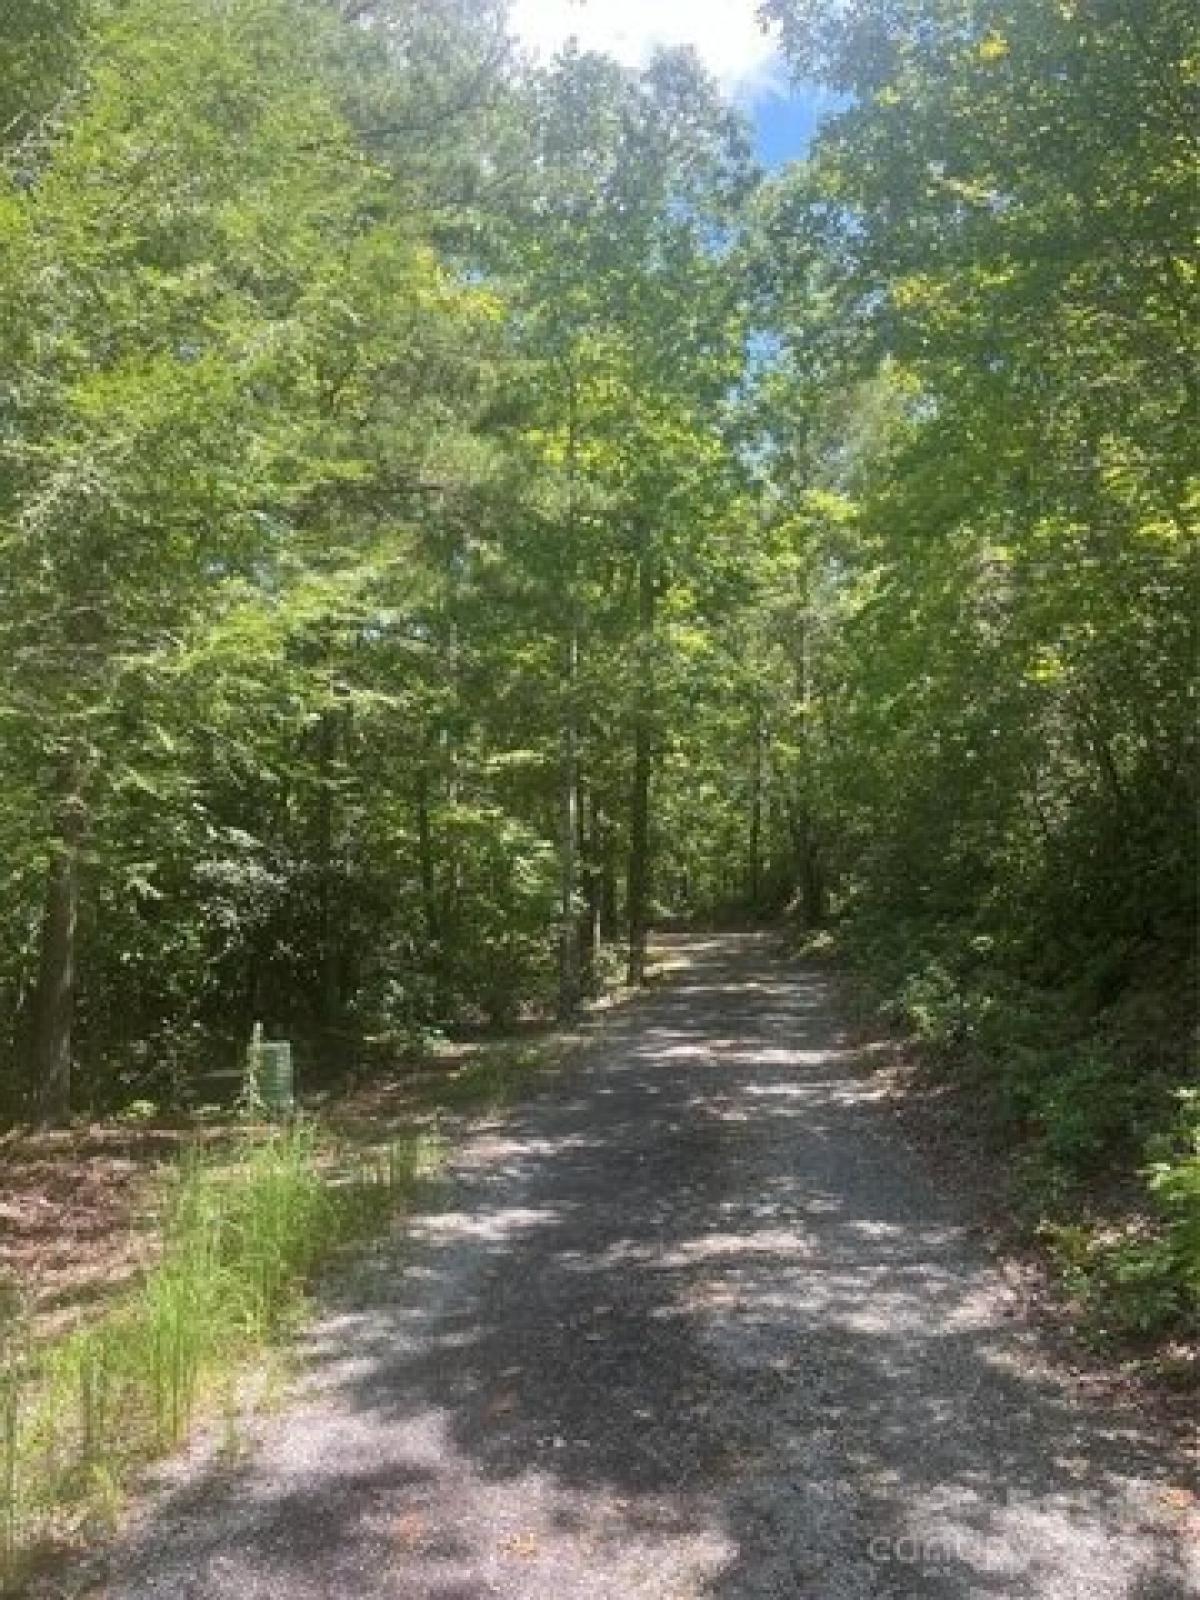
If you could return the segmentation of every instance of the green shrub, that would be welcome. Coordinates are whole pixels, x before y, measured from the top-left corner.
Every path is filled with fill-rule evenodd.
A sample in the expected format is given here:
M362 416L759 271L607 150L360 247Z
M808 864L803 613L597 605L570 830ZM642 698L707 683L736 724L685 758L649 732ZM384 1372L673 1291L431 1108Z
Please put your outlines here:
M839 930L839 939L881 1015L913 1036L937 1076L963 1089L960 1102L985 1138L1010 1154L1016 1176L1011 1199L1017 1221L1041 1233L1081 1306L1085 1329L1096 1338L1146 1341L1168 1336L1200 1318L1200 1093L1179 1093L1177 1116L1171 1090L1185 1070L1182 1045L1190 1019L1178 997L1192 992L1191 969L1148 967L1145 948L1132 938L1048 949L1046 930L993 934L982 927L986 909L957 920L853 915Z
M1091 1174L1111 1151L1135 1139L1146 1096L1125 1065L1116 1061L1101 1043L1090 1043L1062 1056L1048 1055L1044 1060L1045 1074L1032 1095L1031 1114L1033 1132L1050 1162L1075 1175Z
M439 813L440 824L455 841L463 875L454 907L447 917L439 972L450 1009L478 1007L497 1026L513 1022L524 1005L545 1003L555 991L559 877L553 845L501 811L460 806Z
M1098 1236L1083 1225L1049 1225L1042 1230L1066 1282L1079 1295L1088 1331L1104 1339L1155 1338L1195 1325L1200 1307L1200 1094L1187 1090L1180 1095L1180 1112L1175 1128L1151 1141L1159 1158L1144 1170L1152 1209L1140 1226L1128 1228L1118 1237Z
M1192 1089L1180 1092L1178 1119L1171 1134L1156 1142L1158 1157L1147 1170L1147 1181L1164 1218L1165 1234L1172 1276L1180 1286L1187 1306L1200 1315L1200 1091Z

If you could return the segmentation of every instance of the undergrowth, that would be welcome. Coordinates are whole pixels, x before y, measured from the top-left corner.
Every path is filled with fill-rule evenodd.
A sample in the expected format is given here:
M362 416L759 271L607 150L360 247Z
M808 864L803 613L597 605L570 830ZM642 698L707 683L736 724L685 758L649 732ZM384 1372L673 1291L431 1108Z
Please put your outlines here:
M163 1189L160 1257L138 1287L93 1322L59 1341L37 1348L12 1329L0 1354L0 1572L7 1588L17 1584L36 1552L85 1534L112 1520L130 1475L139 1466L179 1445L200 1407L233 1404L239 1363L270 1346L296 1321L310 1276L338 1247L378 1231L436 1155L428 1136L413 1137L365 1155L332 1152L311 1126L302 1124L220 1154L191 1152L174 1168Z
M527 1090L531 1077L540 1068L548 1064L547 1052L542 1042L495 1044L462 1067L430 1083L416 1098L430 1108L463 1113L475 1110L500 1109L511 1104Z
M155 1225L160 1246L156 1264L133 1291L75 1332L48 1343L34 1343L17 1315L0 1322L0 1591L17 1589L38 1556L111 1527L135 1470L181 1445L197 1415L235 1419L241 1408L238 1389L255 1357L280 1344L301 1318L308 1284L316 1270L342 1247L380 1231L417 1182L438 1164L438 1136L420 1132L363 1151L363 1127L338 1134L330 1119L301 1121L256 1142L245 1132L222 1150L193 1148L168 1172ZM526 1092L534 1075L558 1057L548 1041L496 1041L464 1065L412 1091L412 1110L461 1114L502 1109Z
M956 925L896 928L862 923L842 929L838 943L878 1014L918 1045L923 1066L933 1078L955 1086L976 1133L1009 1158L1017 1223L1042 1243L1077 1305L1084 1337L1131 1353L1165 1347L1200 1327L1200 1097L1188 1053L1190 974L1148 969L1116 995L1105 995L1099 966L1112 956L1096 955L1096 972L1083 960L1069 981L1047 981L1021 967L1020 952Z

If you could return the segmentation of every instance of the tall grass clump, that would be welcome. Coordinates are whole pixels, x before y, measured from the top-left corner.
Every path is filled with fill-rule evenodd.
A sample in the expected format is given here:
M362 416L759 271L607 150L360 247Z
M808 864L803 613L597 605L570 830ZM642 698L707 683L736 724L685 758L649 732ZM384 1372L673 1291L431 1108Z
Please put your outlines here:
M222 1154L189 1153L172 1172L163 1190L160 1258L135 1291L92 1324L41 1350L12 1341L0 1358L0 1575L7 1586L16 1582L33 1550L85 1533L112 1516L131 1469L179 1444L202 1405L230 1382L236 1365L277 1338L297 1317L310 1276L339 1246L378 1230L429 1162L431 1151L420 1138L398 1143L373 1156L339 1160L319 1147L313 1130L301 1125Z

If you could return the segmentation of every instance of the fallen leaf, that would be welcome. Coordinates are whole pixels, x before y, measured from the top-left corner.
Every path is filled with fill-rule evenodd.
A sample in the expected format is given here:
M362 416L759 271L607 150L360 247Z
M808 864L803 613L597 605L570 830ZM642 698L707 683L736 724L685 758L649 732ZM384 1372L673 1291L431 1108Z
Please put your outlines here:
M1197 1497L1188 1487L1169 1487L1162 1492L1161 1497L1162 1502L1173 1509L1186 1511L1191 1509L1197 1502Z
M423 1542L428 1526L426 1517L418 1512L407 1512L398 1518L393 1530L395 1539L403 1548L410 1549L417 1547Z
M538 1555L540 1546L537 1536L530 1531L508 1537L502 1542L500 1548L507 1554L523 1559L532 1559Z

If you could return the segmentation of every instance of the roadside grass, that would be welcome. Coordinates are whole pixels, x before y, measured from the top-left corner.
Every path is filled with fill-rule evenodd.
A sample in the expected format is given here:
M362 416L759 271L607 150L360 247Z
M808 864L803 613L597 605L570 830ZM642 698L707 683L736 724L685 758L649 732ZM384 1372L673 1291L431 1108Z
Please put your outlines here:
M190 1151L170 1170L161 1190L159 1258L137 1287L67 1336L39 1345L24 1335L19 1319L9 1327L0 1360L0 1574L7 1590L19 1585L39 1553L83 1540L112 1523L134 1470L180 1445L195 1418L228 1397L240 1367L281 1340L299 1319L312 1273L342 1247L379 1231L414 1187L437 1163L437 1140L426 1131L371 1151L332 1148L312 1123L301 1123L242 1141L222 1151Z
M16 1593L43 1561L85 1545L112 1529L139 1469L179 1448L197 1420L225 1421L226 1438L235 1440L247 1376L284 1351L303 1319L312 1279L343 1250L382 1232L442 1164L446 1132L461 1119L503 1111L531 1091L579 1042L575 1032L547 1030L531 1037L490 1039L469 1048L458 1061L376 1080L281 1129L243 1124L197 1127L194 1140L150 1182L154 1213L148 1235L150 1264L130 1283L90 1305L76 1328L49 1332L11 1303L0 1317L0 1593Z

